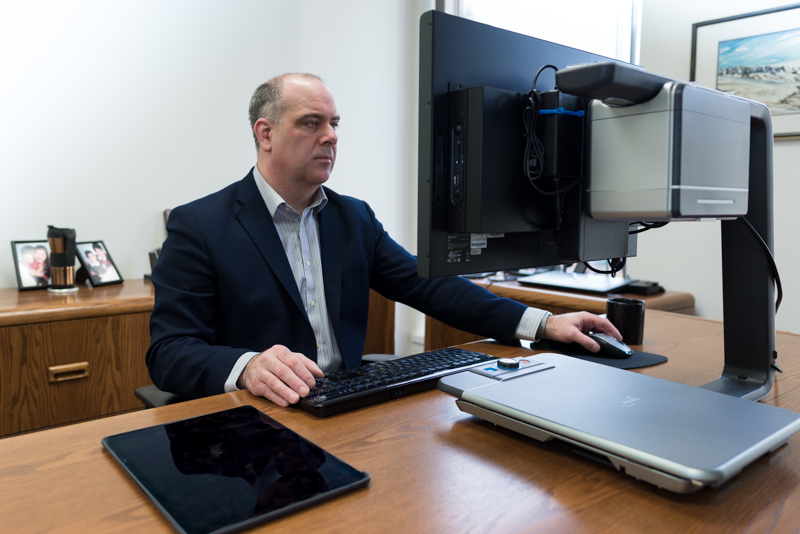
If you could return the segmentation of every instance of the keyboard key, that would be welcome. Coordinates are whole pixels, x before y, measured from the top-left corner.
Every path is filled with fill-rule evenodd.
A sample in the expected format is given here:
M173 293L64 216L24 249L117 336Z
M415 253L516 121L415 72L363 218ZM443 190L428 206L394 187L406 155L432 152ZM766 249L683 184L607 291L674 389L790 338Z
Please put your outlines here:
M488 355L459 349L442 349L388 361L370 363L351 369L342 369L328 373L318 381L307 397L301 400L297 405L313 414L322 417L421 391L435 388L437 382L440 377L460 371L483 362L494 361L494 358Z

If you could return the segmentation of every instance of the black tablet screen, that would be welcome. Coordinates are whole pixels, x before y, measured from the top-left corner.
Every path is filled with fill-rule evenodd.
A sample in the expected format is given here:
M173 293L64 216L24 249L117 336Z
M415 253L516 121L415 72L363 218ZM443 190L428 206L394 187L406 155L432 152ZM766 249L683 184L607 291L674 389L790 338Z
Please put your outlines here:
M366 484L370 478L368 474L357 470L250 406L238 408L104 438L102 442L178 529L190 534L237 530L277 517Z

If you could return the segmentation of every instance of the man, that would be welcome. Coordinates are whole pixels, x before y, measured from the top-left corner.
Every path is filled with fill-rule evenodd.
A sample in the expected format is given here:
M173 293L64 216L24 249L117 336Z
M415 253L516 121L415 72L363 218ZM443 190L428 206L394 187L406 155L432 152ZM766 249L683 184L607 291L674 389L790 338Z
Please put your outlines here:
M92 277L92 282L100 282L102 275L106 272L107 268L102 264L98 261L97 256L95 252L91 250L86 250L85 253L86 261L86 265L87 269Z
M497 296L459 277L427 280L416 275L416 259L390 238L367 204L323 188L335 164L339 118L332 94L318 77L304 74L286 74L258 87L250 103L251 125L258 152L256 166L243 180L207 197L172 210L168 223L168 234L152 276L156 291L147 362L153 382L161 389L192 398L245 388L282 406L298 402L326 371L359 365L365 341L370 287L392 300L403 302L455 327L509 343L543 336L563 342L575 341L596 352L600 347L583 333L592 330L620 337L619 332L606 320L585 312L555 316Z

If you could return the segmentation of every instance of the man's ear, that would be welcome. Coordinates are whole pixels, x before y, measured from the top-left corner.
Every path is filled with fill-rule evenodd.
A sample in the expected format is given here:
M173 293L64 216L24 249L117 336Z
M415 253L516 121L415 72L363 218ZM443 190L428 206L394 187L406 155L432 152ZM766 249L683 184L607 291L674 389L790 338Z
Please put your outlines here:
M272 138L273 129L270 122L263 118L259 118L254 125L254 132L255 136L258 141L261 150L265 152L271 152Z

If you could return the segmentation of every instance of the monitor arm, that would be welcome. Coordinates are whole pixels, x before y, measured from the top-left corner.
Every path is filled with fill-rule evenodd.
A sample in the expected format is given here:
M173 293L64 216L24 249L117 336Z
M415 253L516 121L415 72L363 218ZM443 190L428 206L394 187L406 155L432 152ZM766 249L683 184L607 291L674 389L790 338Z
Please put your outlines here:
M768 394L774 381L774 362L777 357L775 346L775 288L769 262L759 244L740 219L721 222L723 301L724 345L725 360L721 378L700 387L711 390L752 400L759 400ZM773 251L773 137L771 117L767 107L761 103L751 102L750 159L748 213L746 217Z
M725 362L721 378L700 387L722 393L753 400L761 399L768 394L774 381L775 343L775 288L769 261L759 243L741 218L721 221L724 342ZM649 73L638 67L610 62L571 66L556 72L558 88L567 93L622 105L643 103L654 97L668 79ZM768 108L762 103L750 101L750 141L748 210L746 218L773 251L773 138L771 117Z

